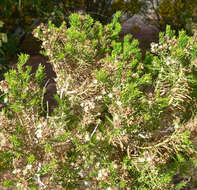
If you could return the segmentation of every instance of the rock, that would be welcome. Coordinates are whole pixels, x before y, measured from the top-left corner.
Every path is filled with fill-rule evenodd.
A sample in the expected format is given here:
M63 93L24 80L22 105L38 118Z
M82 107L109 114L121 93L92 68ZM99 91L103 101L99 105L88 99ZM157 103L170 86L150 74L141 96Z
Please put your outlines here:
M137 39L139 42L140 43L139 46L142 50L144 52L150 49L150 43L153 42L158 42L159 36L159 31L157 27L149 24L146 21L143 16L139 15L134 15L133 17L124 22L122 26L122 30L120 34L121 37L125 36L127 34L132 34L133 38Z

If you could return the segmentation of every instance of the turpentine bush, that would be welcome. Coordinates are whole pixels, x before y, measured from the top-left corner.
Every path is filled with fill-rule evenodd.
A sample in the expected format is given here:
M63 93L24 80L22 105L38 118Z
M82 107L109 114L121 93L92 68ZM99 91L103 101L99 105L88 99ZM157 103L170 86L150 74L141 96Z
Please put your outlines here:
M179 36L175 36L173 31L168 26L165 34L161 32L159 44L152 44L151 52L148 52L144 60L138 47L138 41L133 39L130 35L125 36L123 41L120 41L118 35L121 29L118 19L121 13L117 13L111 23L104 26L87 15L83 16L73 14L69 17L71 28L66 28L65 22L58 28L49 22L47 26L42 24L34 31L34 35L40 39L44 49L43 54L47 55L57 75L56 81L57 87L56 99L59 104L50 117L47 113L47 108L42 101L45 90L38 87L43 81L44 76L43 72L44 68L40 66L34 77L31 77L30 68L22 69L23 65L27 59L27 55L21 55L17 70L11 70L5 76L5 80L1 82L0 87L3 92L6 106L1 113L0 127L4 138L1 143L0 151L2 183L6 186L14 186L20 189L120 189L159 189L179 189L188 184L185 180L175 186L172 182L173 175L177 174L189 179L191 184L196 184L195 178L196 160L196 145L193 140L196 123L196 102L197 96L196 89L197 85L196 74L197 43L196 36L190 37L186 35L184 31L180 31ZM6 172L10 172L12 180L6 180Z

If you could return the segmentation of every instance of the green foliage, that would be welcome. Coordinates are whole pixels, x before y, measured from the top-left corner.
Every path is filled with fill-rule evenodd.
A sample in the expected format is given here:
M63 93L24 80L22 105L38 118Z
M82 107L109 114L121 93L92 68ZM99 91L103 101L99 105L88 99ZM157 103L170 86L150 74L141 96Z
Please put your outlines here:
M59 28L49 21L48 26L42 24L34 31L34 35L42 41L42 46L57 75L56 81L57 89L56 98L58 105L50 117L43 108L43 98L44 90L39 87L44 78L44 68L39 67L35 75L31 77L31 68L23 66L28 59L28 55L20 55L17 70L10 70L5 76L5 81L0 82L0 88L4 93L4 100L6 106L1 113L0 128L7 140L2 148L2 163L5 164L7 152L13 152L12 158L6 163L8 169L18 181L13 183L23 189L28 188L45 187L49 189L78 189L82 188L97 189L151 189L160 190L173 188L178 189L186 185L183 181L177 185L173 185L173 177L178 171L182 177L191 177L190 183L195 183L194 177L196 169L196 147L192 137L196 123L196 112L197 108L195 92L196 74L195 61L197 57L196 51L197 43L195 37L189 37L181 30L177 38L174 32L168 26L165 33L160 34L160 44L152 44L151 52L147 53L144 62L136 40L131 41L133 36L127 35L122 42L117 38L121 28L118 20L120 16L119 11L114 17L111 23L103 26L100 22L94 20L88 15L79 16L73 13L69 18L71 26L67 29L64 22Z
M172 28L177 32L182 29L186 30L188 34L192 35L195 31L197 28L197 14L196 16L197 1L195 0L163 0L157 1L151 0L147 0L146 5L150 4L149 9L145 7L145 13L146 11L145 17L149 19L146 19L152 22L151 23L157 26L160 30L164 31L166 27L166 25L171 25ZM153 14L150 14L150 8L151 10Z
M4 33L0 33L0 48L2 45L2 43L6 43L7 41L7 35ZM0 22L0 28L3 27L3 23L4 24L1 20ZM2 52L1 52L2 54L4 53Z
M4 63L6 55L5 57L5 53L3 49L2 50L3 43L7 43L8 39L7 41L7 37L6 33L2 33L1 30L2 26L3 27L4 24L1 20L0 23L0 74L2 74L4 72L6 64Z
M197 7L197 1L195 0L190 1L180 0L174 1L164 0L160 2L159 9L159 13L161 17L160 25L161 24L167 24L172 25L173 28L177 30L183 29L187 29L191 29L191 26L188 28L188 23L191 25L193 24L194 25L196 21L195 16L196 18L196 13L195 11Z

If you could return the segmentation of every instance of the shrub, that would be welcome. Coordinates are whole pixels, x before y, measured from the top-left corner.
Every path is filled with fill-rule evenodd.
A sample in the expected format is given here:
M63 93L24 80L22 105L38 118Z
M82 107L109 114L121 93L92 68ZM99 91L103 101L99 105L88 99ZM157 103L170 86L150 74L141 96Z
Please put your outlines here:
M69 17L71 26L68 30L64 22L59 28L49 22L48 26L42 24L34 31L34 35L40 39L44 49L43 54L47 55L57 75L56 81L57 87L56 99L59 104L50 117L47 113L47 106L43 106L43 99L44 89L38 88L44 79L43 66L39 68L32 80L30 74L30 68L22 69L28 55L21 55L17 70L11 70L5 75L5 79L0 85L5 97L6 106L1 113L0 127L5 140L0 150L1 167L2 171L11 171L14 180L12 184L5 180L3 185L16 185L20 189L38 189L42 188L53 189L153 189L176 189L187 184L183 181L175 187L172 183L173 176L178 173L184 177L192 177L196 167L196 146L191 140L191 135L195 129L196 95L196 80L195 76L196 70L197 45L195 37L188 37L184 31L180 31L179 36L175 36L173 31L168 26L165 34L161 32L159 44L152 44L152 52L148 53L143 61L137 40L132 40L130 35L125 36L123 42L119 41L118 35L121 29L118 19L121 13L117 13L111 23L104 26L87 15L81 16L74 14ZM194 178L190 178L191 183L196 183Z

